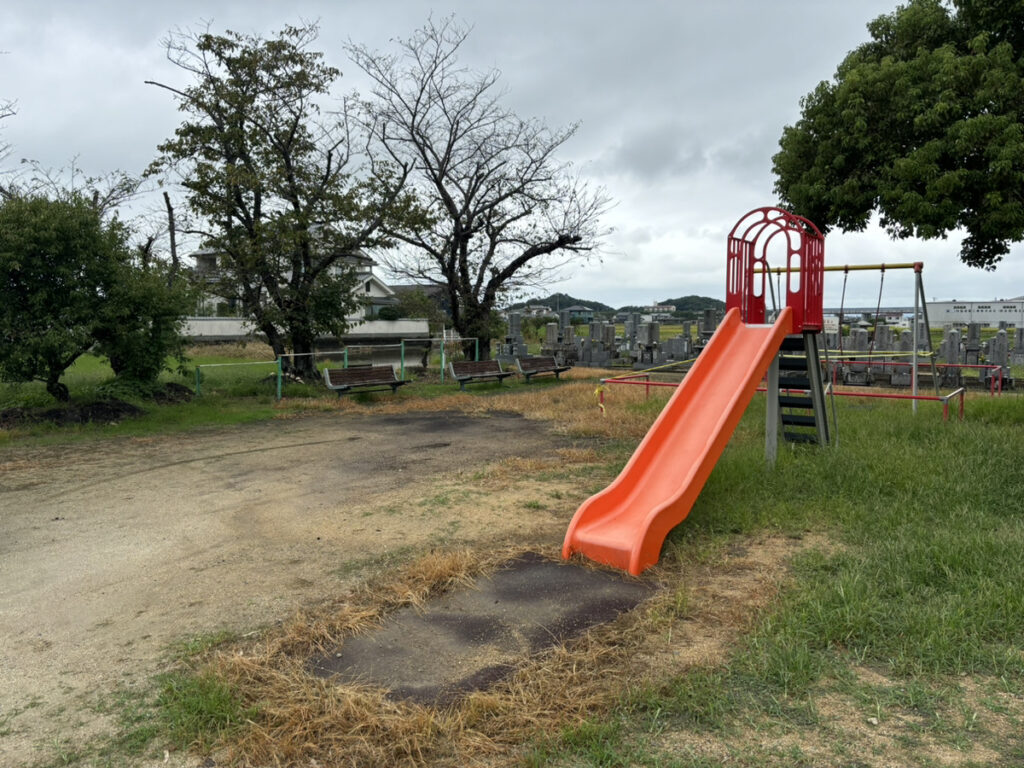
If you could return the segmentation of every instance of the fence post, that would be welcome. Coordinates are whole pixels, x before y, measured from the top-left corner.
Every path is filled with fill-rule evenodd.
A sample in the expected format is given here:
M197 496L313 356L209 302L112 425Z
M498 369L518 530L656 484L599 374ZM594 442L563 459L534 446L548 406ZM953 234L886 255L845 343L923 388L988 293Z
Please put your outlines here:
M441 363L440 382L442 385L444 382L444 372L446 363L445 352L445 340L442 335L441 346L441 354L440 359Z
M403 338L400 342L400 380L404 380L405 362L405 341Z
M282 356L278 356L276 370L276 398L278 402L282 399L283 360Z
M201 377L200 370L201 366L197 365L195 369L195 392L197 397L201 395Z
M348 368L348 348L346 347L343 351L343 368L346 369Z
M480 341L478 336L475 340L475 362L480 360L479 354L480 356Z

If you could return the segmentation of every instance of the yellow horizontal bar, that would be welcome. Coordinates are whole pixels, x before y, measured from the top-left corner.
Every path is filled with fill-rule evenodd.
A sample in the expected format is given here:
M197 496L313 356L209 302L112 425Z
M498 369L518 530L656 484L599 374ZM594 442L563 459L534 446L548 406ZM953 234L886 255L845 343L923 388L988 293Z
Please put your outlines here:
M647 373L656 372L660 370L686 364L692 364L698 358L692 358L688 360L678 361L647 369L635 371L627 374L621 374L617 376L604 379L604 381L613 381L622 378L630 378Z
M859 265L827 266L823 267L823 271L828 272L871 271L881 271L899 269L916 269L920 266L923 270L923 263L918 262L916 263L885 263L873 265ZM775 267L767 271L774 274L781 274L790 272L789 268ZM754 273L759 274L765 271L759 268L755 268Z

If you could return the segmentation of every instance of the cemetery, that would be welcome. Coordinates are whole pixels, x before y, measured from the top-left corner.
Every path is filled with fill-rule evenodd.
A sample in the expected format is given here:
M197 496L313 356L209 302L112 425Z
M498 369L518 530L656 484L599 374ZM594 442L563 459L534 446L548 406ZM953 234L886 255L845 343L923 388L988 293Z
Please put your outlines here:
M565 311L556 322L547 323L539 354L582 367L643 371L654 368L684 373L713 335L724 313L706 309L698 322L683 321L680 333L663 339L661 322L642 322L640 313L632 313L622 326L597 320L581 327L571 324ZM919 384L947 388L966 387L997 391L1014 387L1011 366L1024 365L1024 327L1011 327L1003 320L995 334L982 341L983 324L975 321L964 325L943 323L941 343L933 350L928 328L922 321L918 329ZM912 329L880 320L876 323L861 319L834 331L826 330L822 335L823 368L827 379L836 385L910 388L915 336ZM499 361L511 363L529 353L522 332L522 312L508 312L508 336L496 347ZM834 328L839 328L838 317L832 317Z

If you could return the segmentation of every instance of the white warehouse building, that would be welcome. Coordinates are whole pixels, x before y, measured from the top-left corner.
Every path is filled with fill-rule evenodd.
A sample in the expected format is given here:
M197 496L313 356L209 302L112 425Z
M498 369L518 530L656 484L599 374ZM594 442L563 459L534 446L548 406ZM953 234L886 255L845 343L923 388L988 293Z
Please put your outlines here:
M929 324L933 326L941 326L948 323L959 325L978 323L986 327L999 327L1001 323L1018 328L1024 327L1024 296L1013 299L986 301L934 301L928 303Z

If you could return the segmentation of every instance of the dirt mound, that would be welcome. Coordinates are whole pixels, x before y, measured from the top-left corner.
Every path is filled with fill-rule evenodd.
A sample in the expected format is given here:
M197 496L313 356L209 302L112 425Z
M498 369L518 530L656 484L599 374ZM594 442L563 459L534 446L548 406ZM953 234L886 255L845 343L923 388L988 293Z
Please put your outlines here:
M192 400L194 396L192 389L176 382L167 382L164 386L163 390L159 390L153 394L152 399L156 402L162 404L188 402Z
M18 407L10 408L0 412L0 428L9 429L32 424L47 422L60 426L89 423L111 423L140 415L144 412L136 406L115 398L111 398L86 404L78 404L72 403L43 409Z

